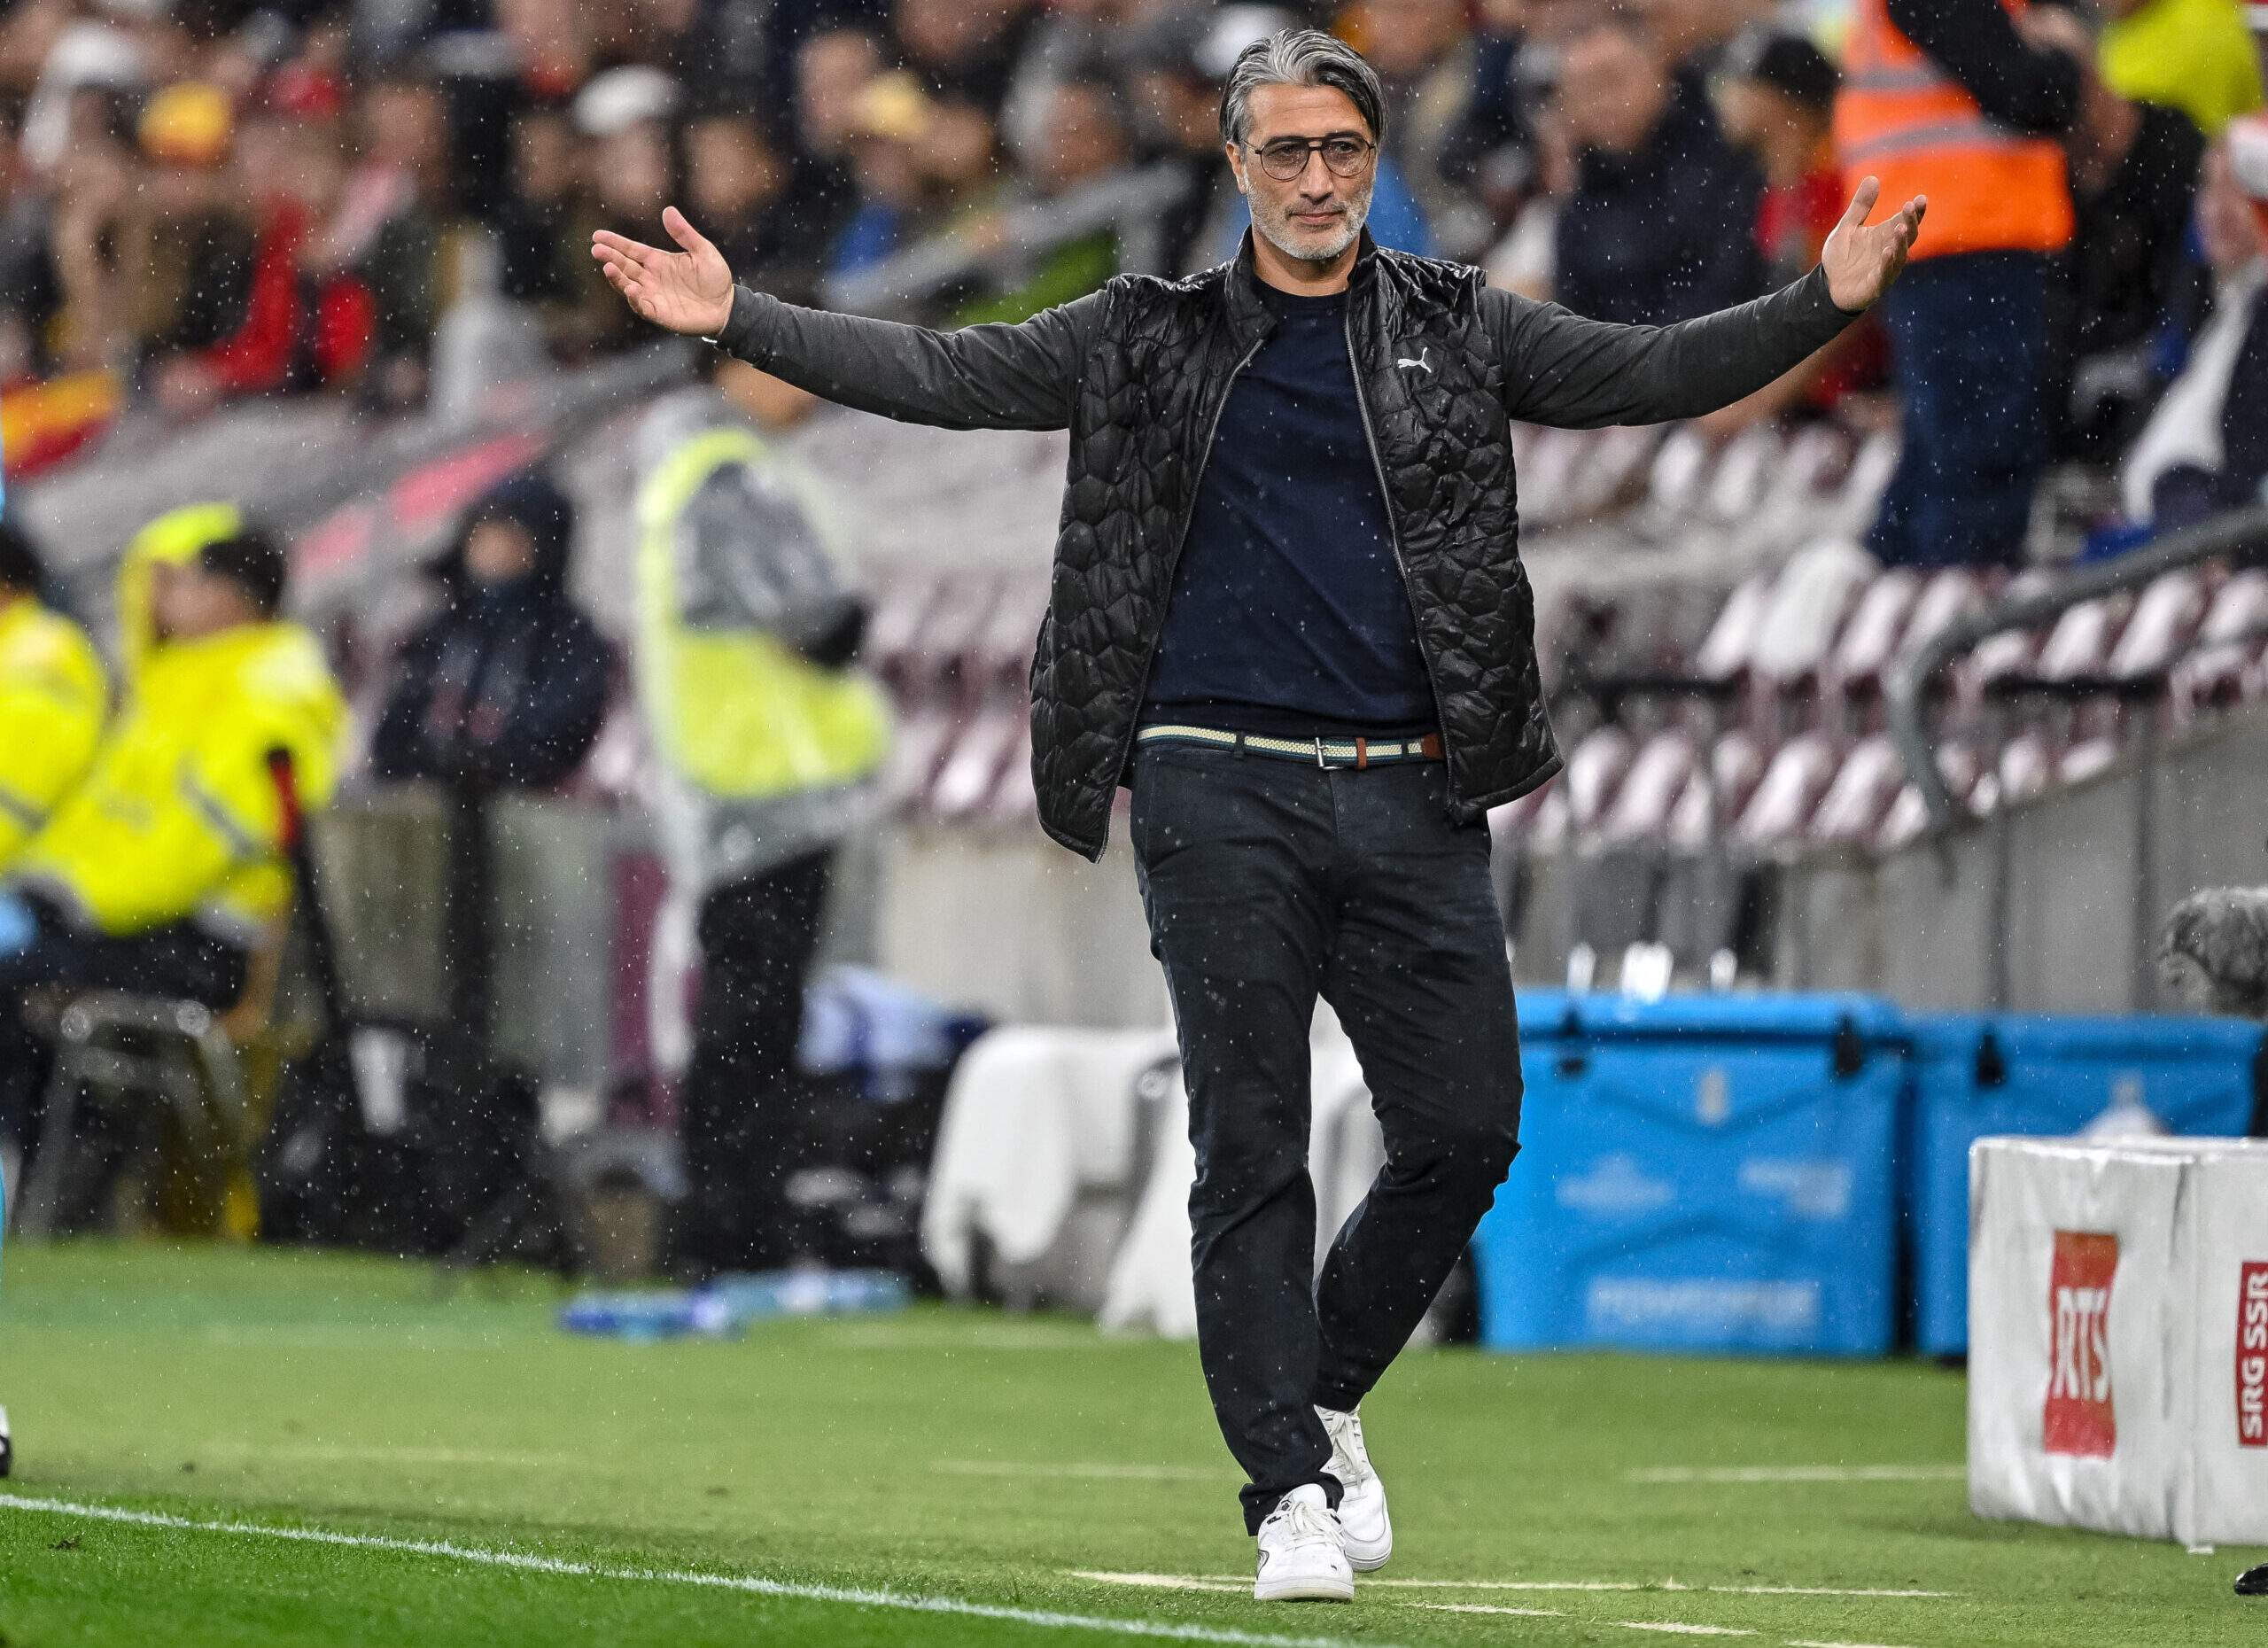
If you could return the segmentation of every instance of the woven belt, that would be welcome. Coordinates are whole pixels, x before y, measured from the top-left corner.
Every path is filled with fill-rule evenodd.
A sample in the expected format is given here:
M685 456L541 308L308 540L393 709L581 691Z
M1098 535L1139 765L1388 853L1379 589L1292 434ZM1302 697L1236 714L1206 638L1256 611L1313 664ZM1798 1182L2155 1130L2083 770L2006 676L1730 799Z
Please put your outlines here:
M1293 740L1182 725L1152 725L1138 730L1136 742L1193 745L1293 761L1325 769L1339 768L1363 769L1372 765L1416 760L1441 760L1444 757L1440 735L1432 733L1407 742L1374 741L1365 738Z

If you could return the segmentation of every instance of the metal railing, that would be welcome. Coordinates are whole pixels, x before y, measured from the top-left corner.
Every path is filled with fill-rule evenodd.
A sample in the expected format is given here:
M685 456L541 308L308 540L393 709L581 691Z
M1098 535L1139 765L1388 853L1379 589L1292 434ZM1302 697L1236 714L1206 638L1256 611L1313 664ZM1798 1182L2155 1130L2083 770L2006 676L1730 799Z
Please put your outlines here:
M2268 551L2268 506L2229 512L2172 534L2142 549L2064 579L2051 589L1998 604L1954 623L1893 664L1884 684L1887 716L1906 771L1928 805L1930 835L1941 838L1966 815L1939 767L1928 711L1931 683L1945 668L1992 634L2042 626L2083 602L2142 588L2169 572L2248 550ZM2002 700L2043 696L2068 699L2106 696L2136 704L2130 1007L2144 1012L2158 1005L2153 936L2157 919L2155 782L2160 750L2156 715L2148 709L2190 648L2148 671L2124 677L2093 676L2067 680L2013 677L1986 683L1987 696ZM2013 991L2008 940L2014 871L2010 798L2003 796L1992 812L1991 913L1992 941L1991 995L1995 1007L2008 1007Z
M2042 625L2083 602L2143 587L2163 574L2249 548L2268 549L2268 506L2227 513L2172 534L2146 548L2065 579L2050 590L2000 603L1955 622L1891 666L1884 686L1888 719L1907 773L1927 803L1933 828L1942 830L1956 821L1961 812L1938 765L1936 742L1926 722L1930 684L1944 668L1992 634Z

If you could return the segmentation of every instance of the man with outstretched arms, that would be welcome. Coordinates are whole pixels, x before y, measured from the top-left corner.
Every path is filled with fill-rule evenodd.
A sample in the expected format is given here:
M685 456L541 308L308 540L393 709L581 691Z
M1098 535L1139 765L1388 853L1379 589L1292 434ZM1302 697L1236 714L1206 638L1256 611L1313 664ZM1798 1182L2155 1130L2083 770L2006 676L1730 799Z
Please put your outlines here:
M1130 784L1136 870L1177 1014L1198 1166L1191 1213L1201 1362L1260 1549L1258 1597L1350 1599L1353 1573L1386 1561L1392 1532L1355 1411L1432 1302L1515 1154L1521 1087L1513 993L1489 877L1486 813L1558 771L1532 637L1533 600L1517 552L1511 422L1588 427L1690 417L1742 399L1831 340L1895 278L1923 211L1918 199L1868 229L1876 189L1862 187L1811 275L1761 301L1665 330L1600 324L1486 287L1480 270L1377 248L1363 231L1382 125L1379 81L1354 51L1319 32L1290 30L1247 49L1223 90L1222 138L1255 224L1235 260L1177 283L1134 276L1021 323L940 332L798 308L735 286L722 257L674 210L664 216L675 253L601 232L593 252L633 309L832 400L907 421L955 427L1069 428L1068 486L1032 680L1034 775L1047 833L1090 859L1103 852L1114 788ZM1315 1201L1307 1171L1309 1025L1318 993L1332 1005L1358 1052L1386 1137L1386 1165L1314 1275Z

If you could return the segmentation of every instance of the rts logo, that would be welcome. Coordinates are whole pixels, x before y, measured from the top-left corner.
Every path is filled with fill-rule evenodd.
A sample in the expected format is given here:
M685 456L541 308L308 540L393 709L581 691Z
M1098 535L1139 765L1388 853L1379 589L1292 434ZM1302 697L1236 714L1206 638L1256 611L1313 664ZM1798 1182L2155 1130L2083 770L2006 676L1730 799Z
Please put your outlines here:
M2268 1447L2268 1263L2251 1262L2241 1264L2236 1343L2236 1385L2238 1442L2243 1447Z
M2048 1302L2052 1350L2050 1378L2043 1418L2044 1450L2049 1453L2090 1458L2109 1458L2117 1443L2109 1349L2109 1311L2118 1254L2117 1237L2113 1233L2056 1231Z

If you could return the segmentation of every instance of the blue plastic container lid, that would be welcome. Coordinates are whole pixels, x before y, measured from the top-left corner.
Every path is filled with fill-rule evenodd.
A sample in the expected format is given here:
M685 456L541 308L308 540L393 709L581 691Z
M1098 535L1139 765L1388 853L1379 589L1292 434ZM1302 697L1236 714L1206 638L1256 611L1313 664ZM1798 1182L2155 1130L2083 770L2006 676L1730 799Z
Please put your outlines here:
M1606 991L1580 996L1552 991L1520 993L1523 1037L1538 1039L1574 1035L1595 1039L1680 1038L1715 1040L1829 1040L1847 1031L1869 1043L1902 1041L1906 1024L1895 1006L1884 999L1856 993L1676 993L1651 1002Z

